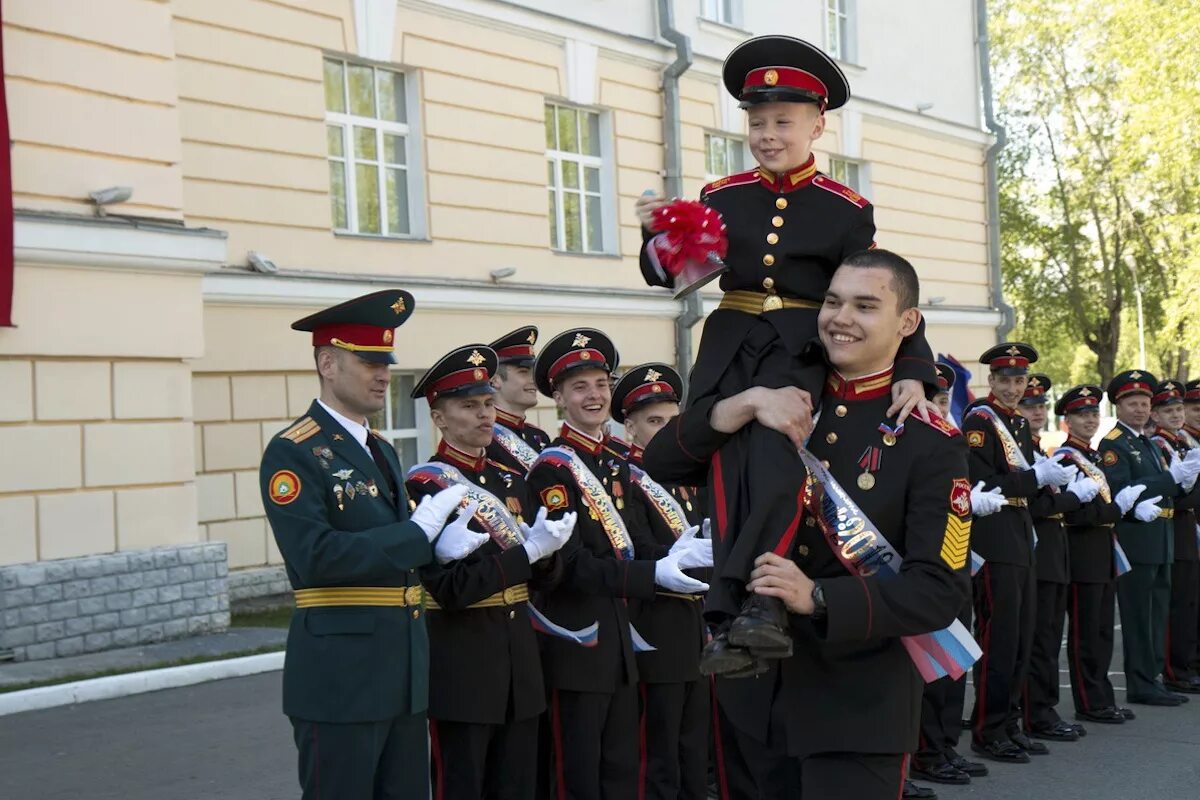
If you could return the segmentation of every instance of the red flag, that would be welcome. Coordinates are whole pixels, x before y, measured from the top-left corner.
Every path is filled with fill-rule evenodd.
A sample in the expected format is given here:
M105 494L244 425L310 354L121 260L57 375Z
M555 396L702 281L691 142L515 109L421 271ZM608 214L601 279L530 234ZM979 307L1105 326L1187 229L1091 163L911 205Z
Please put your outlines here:
M0 327L11 327L14 280L14 253L13 228L14 220L11 165L11 143L7 113L5 82L0 79L0 143L9 143L9 148L0 147ZM3 52L2 37L0 37L0 69L3 64ZM0 4L0 19L3 18L2 4Z

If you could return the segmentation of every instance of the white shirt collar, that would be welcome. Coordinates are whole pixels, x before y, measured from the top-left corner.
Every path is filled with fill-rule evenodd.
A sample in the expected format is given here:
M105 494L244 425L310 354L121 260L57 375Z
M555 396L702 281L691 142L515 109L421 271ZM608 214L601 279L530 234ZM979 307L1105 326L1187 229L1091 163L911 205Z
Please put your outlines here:
M1120 420L1117 420L1118 424L1122 426L1132 433L1136 436L1140 436L1144 435L1144 430L1135 429L1135 428Z
M336 421L351 434L358 443L370 454L370 451L367 445L367 438L369 434L368 428L360 422L357 422L343 415L319 399L317 401L324 410Z

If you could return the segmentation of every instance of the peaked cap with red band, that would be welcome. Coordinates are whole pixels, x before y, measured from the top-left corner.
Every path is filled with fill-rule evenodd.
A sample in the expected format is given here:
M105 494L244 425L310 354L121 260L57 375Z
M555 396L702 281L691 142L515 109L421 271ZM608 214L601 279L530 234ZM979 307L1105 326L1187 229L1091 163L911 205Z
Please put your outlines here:
M1184 399L1186 404L1200 403L1200 378L1187 382Z
M1037 361L1038 357L1037 351L1030 345L1018 342L1006 342L997 345L984 352L979 359L980 363L989 365L991 373L1010 376L1028 375L1029 365Z
M489 381L495 373L498 361L496 353L491 347L481 344L471 344L457 348L444 356L419 379L411 394L412 399L423 397L431 403L440 398L451 396L471 396L481 394L492 394L494 390Z
M582 368L600 369L611 374L619 364L619 355L611 339L601 331L590 328L579 328L569 330L554 337L543 347L534 364L534 378L539 391L547 397L552 397L556 385L569 373Z
M611 416L617 423L624 423L628 414L640 407L651 403L666 402L680 403L683 395L683 382L678 372L669 365L662 363L646 363L632 368L623 375L613 390Z
M332 346L352 352L361 358L375 363L394 364L394 330L403 324L413 313L415 302L411 294L398 288L371 293L339 304L296 321L290 327L295 330L312 332L313 347Z
M1103 392L1100 386L1084 384L1073 387L1061 396L1057 402L1054 409L1056 415L1061 415L1093 409L1097 411Z
M1048 403L1047 393L1052 386L1051 378L1043 374L1031 374L1024 393L1018 405L1027 406L1036 406Z
M1154 408L1173 405L1182 404L1186 393L1186 387L1182 382L1175 380L1164 380L1155 387L1151 402Z
M1115 403L1124 397L1132 395L1142 395L1153 398L1154 388L1159 382L1154 375L1144 370L1130 370L1118 374L1112 378L1107 387L1107 393L1111 402Z
M496 351L500 364L511 364L522 367L531 367L535 360L535 346L537 342L539 331L536 326L526 326L517 329L491 342L489 346Z
M739 101L742 108L764 102L806 102L818 104L822 111L836 109L844 105L850 97L850 87L845 75L832 58L816 46L795 37L776 35L754 37L736 46L727 57L723 66L723 81L726 88Z
M938 389L938 394L948 392L953 388L957 376L952 366L945 362L935 362L935 369L937 377Z

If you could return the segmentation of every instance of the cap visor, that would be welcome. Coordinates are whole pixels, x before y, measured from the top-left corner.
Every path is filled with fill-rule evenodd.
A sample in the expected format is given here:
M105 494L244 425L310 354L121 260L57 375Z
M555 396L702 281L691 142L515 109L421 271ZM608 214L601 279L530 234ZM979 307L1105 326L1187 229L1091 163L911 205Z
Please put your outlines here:
M354 354L361 359L370 363L394 365L397 361L393 352L386 352L355 351Z

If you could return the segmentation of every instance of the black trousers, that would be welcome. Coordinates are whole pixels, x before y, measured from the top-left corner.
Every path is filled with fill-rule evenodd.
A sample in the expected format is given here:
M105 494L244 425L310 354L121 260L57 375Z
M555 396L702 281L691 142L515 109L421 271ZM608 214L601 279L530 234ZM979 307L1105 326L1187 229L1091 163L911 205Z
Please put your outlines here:
M295 740L299 754L299 776L303 800L408 800L427 797L429 793L428 731L425 713L376 722L335 724L291 718Z
M1036 609L1035 626L1022 706L1024 714L1024 723L1027 730L1051 726L1062 721L1054 707L1058 704L1060 679L1059 663L1069 590L1069 585L1043 581L1036 581Z
M981 743L1005 740L1008 733L1020 727L1019 705L1021 689L1028 669L1036 610L1036 594L1033 568L987 561L974 578L973 593L976 638L983 655L972 668L976 697L971 717L974 741Z
M923 694L918 747L915 759L923 765L936 765L957 755L956 749L961 735L966 689L966 675L956 681L945 677L925 685ZM970 603L958 618L965 626L970 624Z
M801 518L800 496L806 472L794 446L786 436L752 422L738 431L720 451L714 468L712 492L719 494L728 518L724 528L718 523L714 538L714 575L706 600L706 616L716 623L738 614L747 595L745 589L756 558L769 550L785 556L789 553ZM718 383L719 395L728 398L756 385L771 388L794 386L810 392L816 402L822 389L825 371L822 364L809 364L788 353L772 324L763 318L746 336L736 357Z
M622 685L614 693L596 693L553 690L551 696L551 717L554 759L551 796L557 800L629 800L637 796L639 761L638 687Z
M1108 675L1114 648L1115 602L1116 594L1115 581L1104 583L1072 583L1068 588L1068 661L1075 711L1090 712L1116 706L1114 689Z
M641 795L646 800L706 800L711 688L708 679L699 679L684 683L641 684L641 766L639 772Z
M1197 654L1197 629L1200 624L1200 562L1190 561L1175 561L1172 566L1170 607L1167 634L1167 660L1164 675L1170 681L1186 681L1197 675L1192 666Z
M1122 624L1122 638L1127 694L1131 699L1161 693L1162 689L1156 679L1164 669L1166 628L1169 613L1171 564L1148 565L1134 564L1131 570L1117 580L1117 594Z
M439 800L528 800L536 795L539 717L496 725L429 720L433 797Z

